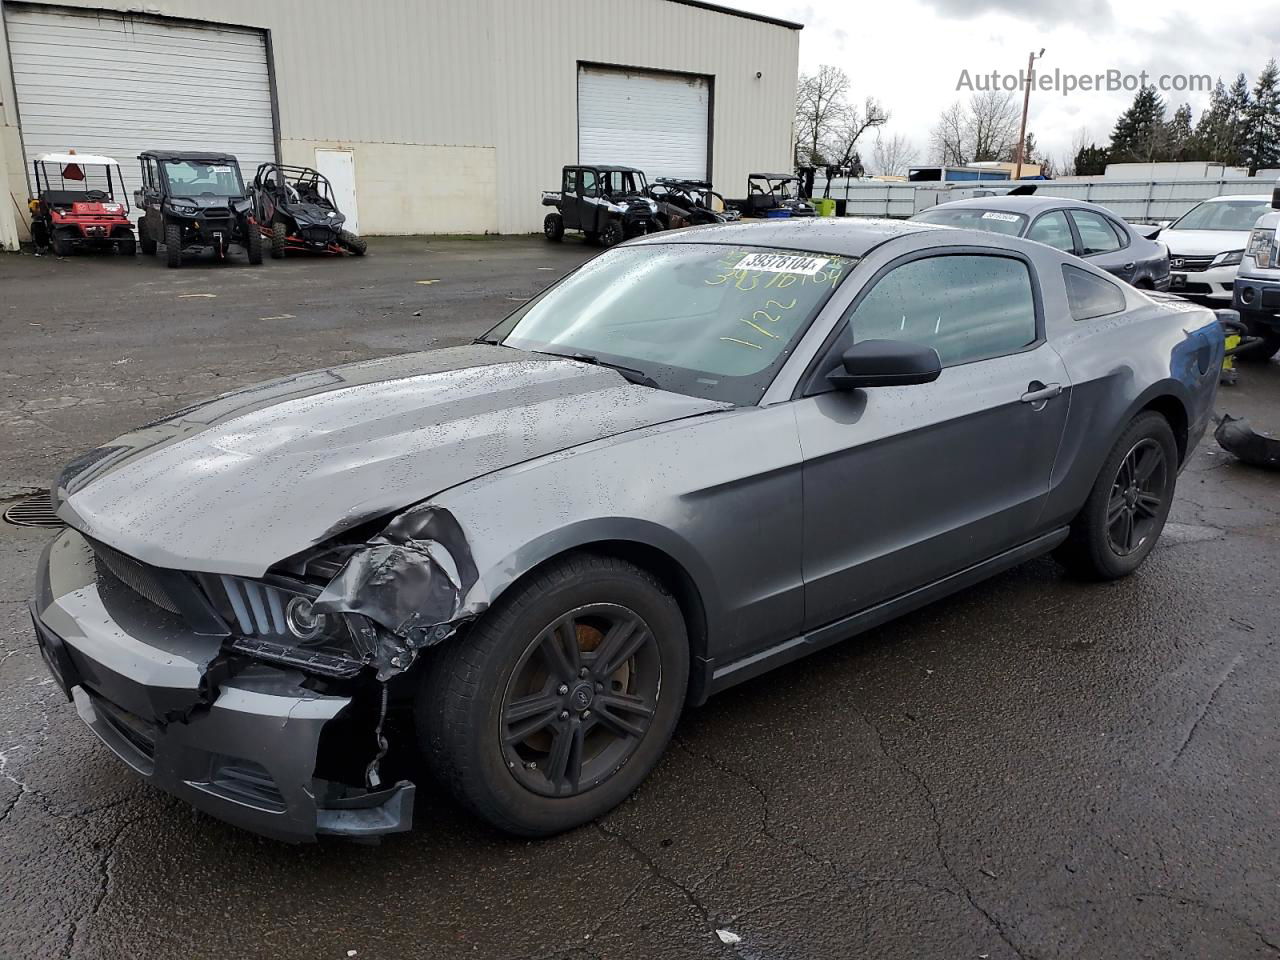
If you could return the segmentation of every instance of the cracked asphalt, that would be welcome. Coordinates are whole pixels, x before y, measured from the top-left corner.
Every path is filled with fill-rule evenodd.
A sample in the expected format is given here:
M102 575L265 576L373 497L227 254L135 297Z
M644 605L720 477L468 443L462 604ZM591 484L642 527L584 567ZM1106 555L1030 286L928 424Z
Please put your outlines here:
M50 531L0 525L0 928L1 958L742 958L1227 958L1280 956L1280 477L1236 464L1208 440L1194 452L1162 543L1135 577L1103 587L1070 581L1050 560L1033 562L860 638L730 691L684 717L668 755L636 795L597 824L545 842L514 842L472 821L427 785L419 799L416 831L370 847L335 841L293 848L237 832L136 781L87 731L45 676L24 610L33 564ZM204 262L170 272L151 259L0 257L0 504L43 486L68 457L195 399L266 378L332 363L463 342L594 251L570 241L423 239L373 241L369 259L273 261L259 268ZM1220 393L1218 409L1280 431L1280 364L1269 363Z

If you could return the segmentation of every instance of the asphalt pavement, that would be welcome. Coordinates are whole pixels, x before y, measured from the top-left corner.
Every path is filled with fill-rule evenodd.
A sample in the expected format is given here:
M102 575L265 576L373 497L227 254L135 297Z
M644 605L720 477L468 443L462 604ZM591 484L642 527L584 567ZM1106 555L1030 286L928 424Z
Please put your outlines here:
M637 793L599 823L544 842L512 841L469 818L428 784L421 788L414 831L369 847L335 840L298 848L254 837L206 817L134 779L60 699L35 650L26 611L32 568L51 531L0 524L0 958L356 958L777 958L1230 958L1280 956L1280 476L1238 465L1208 439L1191 456L1163 542L1136 576L1108 586L1072 582L1051 560L1035 561L857 639L732 690L684 716L669 754ZM70 456L199 398L302 369L466 341L595 251L570 239L374 239L369 258L163 267L157 259L0 257L0 506L41 487ZM1280 363L1268 363L1221 391L1217 408L1280 433Z

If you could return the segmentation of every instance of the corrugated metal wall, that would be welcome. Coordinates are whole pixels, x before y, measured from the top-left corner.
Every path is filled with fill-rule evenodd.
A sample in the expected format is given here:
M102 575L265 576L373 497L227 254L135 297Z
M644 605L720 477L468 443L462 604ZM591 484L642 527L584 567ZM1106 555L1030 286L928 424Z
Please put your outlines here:
M287 162L303 162L316 146L340 146L354 150L363 227L366 232L537 231L543 214L538 195L558 182L560 165L577 160L577 67L580 61L713 75L713 177L724 194L741 195L749 169L788 166L798 58L797 30L662 0L368 0L359 4L333 0L222 0L214 6L200 0L149 0L148 14L263 28L270 31L282 151ZM433 220L431 202L421 203L412 223L404 223L391 186L365 203L366 182L402 186L428 199L440 187L439 217ZM136 11L136 0L63 0L63 6ZM0 50L0 103L13 102L7 48ZM11 192L24 204L23 172L9 169ZM474 167L477 180L465 182ZM4 0L6 10L20 5Z

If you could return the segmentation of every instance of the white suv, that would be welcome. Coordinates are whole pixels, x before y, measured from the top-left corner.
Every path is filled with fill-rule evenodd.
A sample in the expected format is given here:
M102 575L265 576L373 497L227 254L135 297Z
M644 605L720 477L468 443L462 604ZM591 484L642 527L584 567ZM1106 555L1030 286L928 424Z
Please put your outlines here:
M1157 236L1168 246L1170 258L1170 292L1190 295L1228 302L1232 299L1234 279L1255 221L1270 209L1270 195L1236 195L1214 197L1198 204Z

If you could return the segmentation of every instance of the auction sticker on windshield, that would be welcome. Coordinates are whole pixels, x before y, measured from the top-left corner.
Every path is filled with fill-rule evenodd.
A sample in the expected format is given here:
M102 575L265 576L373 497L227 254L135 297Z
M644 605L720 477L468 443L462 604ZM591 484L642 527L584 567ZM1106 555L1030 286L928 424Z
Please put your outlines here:
M768 253L754 253L746 256L733 267L737 270L793 274L813 277L830 262L830 258Z
M982 213L982 219L995 221L1015 223L1019 221L1020 215L990 211Z

